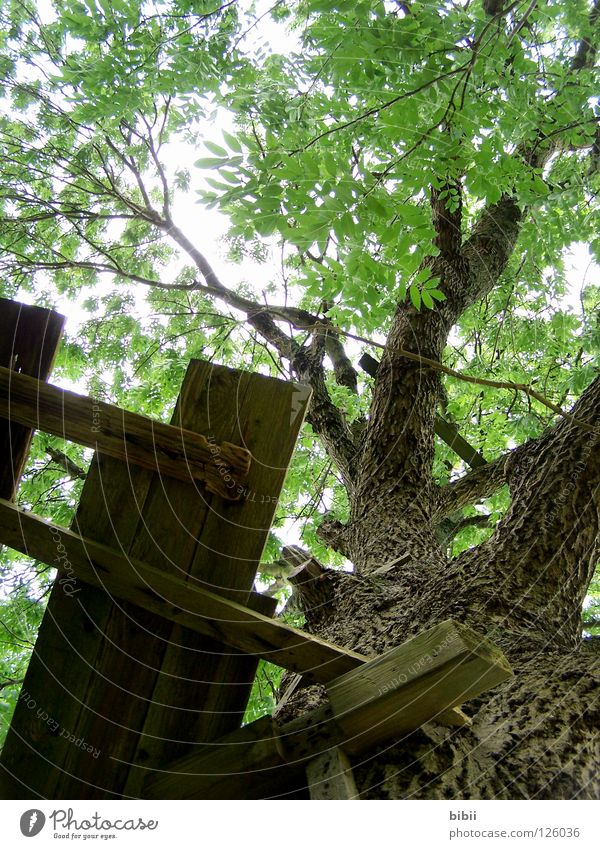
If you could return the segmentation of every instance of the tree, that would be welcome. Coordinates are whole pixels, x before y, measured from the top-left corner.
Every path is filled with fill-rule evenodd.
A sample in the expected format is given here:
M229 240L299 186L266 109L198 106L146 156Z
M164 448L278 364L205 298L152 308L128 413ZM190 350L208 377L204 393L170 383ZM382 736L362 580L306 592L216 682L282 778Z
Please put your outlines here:
M473 725L457 730L432 724L355 767L359 788L370 798L598 798L598 658L592 584L598 554L600 383L597 372L599 285L582 281L577 312L569 301L568 248L586 242L595 258L600 250L595 224L600 138L597 86L598 2L366 2L362 0L279 0L263 15L229 2L218 8L202 0L168 0L160 3L61 2L45 22L25 3L5 8L1 68L7 110L0 122L3 292L30 290L46 300L89 290L90 321L67 347L58 368L68 375L111 372L113 384L95 387L149 412L164 411L164 393L176 391L185 358L198 354L307 381L313 390L310 412L278 518L304 515L304 542L330 568L349 560L354 572L328 568L319 584L296 577L296 597L308 630L366 654L380 653L449 616L469 624L501 646L515 669L514 679L469 706ZM264 259L277 249L282 269L263 263L259 285L226 285L210 264L202 237L192 238L174 215L177 192L186 192L202 172L201 202L229 215L229 257ZM470 471L435 435L438 412L455 423L488 462ZM287 24L299 45L282 56L266 49L256 34L268 21L273 44ZM193 173L167 159L168 142L176 138L202 153ZM319 688L307 688L285 708L296 712L320 699ZM276 525L263 571L274 575L280 560ZM229 110L233 133L209 122L214 110ZM146 314L136 320L134 293L146 290ZM355 364L361 351L371 355L368 375ZM108 276L113 282L108 293L93 287ZM587 639L582 639L583 602L587 605Z

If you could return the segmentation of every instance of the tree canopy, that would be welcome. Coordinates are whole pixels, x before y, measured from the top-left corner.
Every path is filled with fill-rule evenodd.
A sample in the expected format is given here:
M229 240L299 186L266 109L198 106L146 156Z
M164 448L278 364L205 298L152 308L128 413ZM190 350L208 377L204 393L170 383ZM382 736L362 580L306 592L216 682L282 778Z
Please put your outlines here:
M278 562L282 540L293 531L327 564L341 566L344 552L318 527L347 521L357 447L382 404L399 416L389 389L357 364L362 354L395 351L399 310L413 310L413 362L443 365L437 409L489 463L536 436L572 406L597 373L600 346L597 212L600 183L600 115L596 53L598 0L419 2L356 0L279 0L270 4L200 0L65 0L41 6L27 1L2 5L0 42L0 294L75 310L54 375L135 410L166 419L191 356L310 382L314 398L267 550L265 564ZM21 493L23 502L64 521L73 509L88 453L40 435ZM508 506L508 490L495 486L452 511L446 541L456 555L487 538ZM431 472L440 487L465 472L465 464L444 441L437 440ZM419 317L435 314L448 335L438 350L419 335ZM18 579L18 603L44 594L44 577ZM204 233L209 215L224 214L228 229L219 245ZM30 611L16 629L10 616L3 628L22 641L32 630ZM19 677L18 660L1 669L8 681ZM417 436L408 446L418 466L420 446ZM591 632L596 629L593 604L586 613ZM4 570L16 569L4 553Z

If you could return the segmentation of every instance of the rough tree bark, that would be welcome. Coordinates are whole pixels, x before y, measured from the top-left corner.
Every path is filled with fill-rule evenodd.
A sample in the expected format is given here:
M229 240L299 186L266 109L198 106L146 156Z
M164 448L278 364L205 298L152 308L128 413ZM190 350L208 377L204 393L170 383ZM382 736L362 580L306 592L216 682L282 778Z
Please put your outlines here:
M171 285L126 270L110 251L99 261L56 260L35 264L39 270L80 269L111 273L147 286L184 290L211 297L244 314L249 327L289 366L295 378L311 384L313 393L308 419L335 464L348 494L351 514L347 525L325 520L320 529L321 538L354 563L354 574L325 570L309 556L307 568L296 571L303 554L290 552L295 592L307 618L307 630L368 655L379 654L450 616L475 628L503 647L516 673L511 681L466 706L473 725L454 730L432 723L354 766L358 789L366 798L599 798L596 765L600 757L598 690L600 671L598 641L581 642L581 603L599 556L600 460L600 377L589 386L572 412L577 420L563 418L539 438L441 488L433 480L434 426L441 390L439 372L403 355L407 352L440 362L451 329L465 310L492 290L506 268L529 212L508 193L484 210L470 232L463 232L460 174L441 174L431 190L431 212L438 253L426 263L447 298L433 310L418 311L405 301L398 305L374 384L368 419L350 424L328 392L324 363L328 356L337 382L356 393L356 374L326 314L313 315L299 308L256 303L224 286L202 254L172 221L170 192L149 125L146 134L136 136L156 166L162 197L155 203L156 190L147 191L140 170L119 145L107 140L117 162L133 176L140 192L129 198L100 150L97 176L73 162L74 173L92 181L93 194L125 207L123 217L147 222L173 241L195 264L198 280ZM511 492L510 508L487 542L450 561L439 525L462 507L490 495L507 483ZM540 134L515 148L514 156L537 172L560 147L560 135ZM595 62L600 0L593 0L588 32L573 55L570 71L575 75ZM281 720L319 702L323 692L315 687L293 692L280 713ZM498 0L484 0L484 10L498 21L515 6ZM76 227L94 213L60 206L59 215ZM459 200L451 209L446 203L447 189ZM97 245L88 240L87 246L96 257ZM598 137L591 154L598 159ZM512 32L525 24L527 12Z
M563 418L541 436L440 490L433 481L434 423L440 390L439 373L402 356L402 350L440 361L450 330L465 309L492 290L507 265L528 212L507 195L485 210L471 231L463 236L460 205L452 212L444 206L443 192L432 188L431 205L439 254L428 263L448 299L434 311L418 311L405 303L399 304L375 382L369 419L351 453L346 447L345 479L349 479L350 518L346 526L326 521L320 536L354 563L355 574L322 572L312 560L308 573L294 573L295 594L307 617L307 630L368 655L375 655L450 617L474 627L503 648L516 673L512 680L466 706L473 725L455 730L433 723L354 764L358 789L365 798L600 798L597 764L600 757L600 652L596 641L581 641L581 607L600 552L600 378L595 379L572 410L573 419ZM512 495L509 510L488 541L450 561L436 531L441 520L457 509L493 493L506 482ZM530 167L541 168L555 151L557 142L541 138L516 152ZM279 714L283 719L319 702L323 692L314 686L293 694ZM594 48L586 41L571 65L577 71L584 48L587 56ZM501 12L502 4L488 4L490 15ZM447 184L460 192L460 180ZM326 409L320 430L327 430ZM597 19L597 2L590 19Z
M355 502L348 549L356 568L356 575L319 576L328 589L304 588L300 576L295 577L310 630L367 654L378 654L449 616L469 624L503 647L516 672L514 679L466 707L474 725L457 730L431 724L355 766L358 788L367 798L598 798L597 762L600 754L599 653L594 643L582 643L580 615L583 597L599 555L600 460L597 439L573 422L563 420L542 436L512 453L504 464L512 498L510 510L488 541L451 562L434 543L431 531L411 507L412 490L371 488L371 497ZM598 377L572 411L581 420L600 427L600 381ZM295 707L286 706L287 715L319 700L321 693L315 687L297 695ZM435 511L436 498L424 500L431 487L417 491L421 510ZM384 563L395 562L403 552L410 556L382 574L373 574Z
M351 491L351 520L330 539L354 562L355 574L315 574L295 576L294 581L307 618L307 629L370 656L385 651L415 634L450 617L470 625L502 646L515 670L515 679L466 707L473 720L472 728L452 729L432 724L355 766L359 790L369 798L599 798L597 765L600 754L600 654L595 644L581 641L581 605L600 554L600 377L593 382L572 411L578 420L599 428L596 437L572 420L563 419L539 438L525 444L482 474L479 470L440 491L430 479L437 378L407 364L389 363L377 388L370 425L356 466L356 483ZM511 507L488 541L450 562L435 533L436 519L459 504L485 494L507 481L511 495ZM409 347L408 335L418 323L422 338L427 329L438 340L440 316L421 316L401 308L394 337ZM286 703L285 718L318 702L322 693L311 687ZM387 571L375 573L385 564L393 564ZM392 371L402 368L402 381Z

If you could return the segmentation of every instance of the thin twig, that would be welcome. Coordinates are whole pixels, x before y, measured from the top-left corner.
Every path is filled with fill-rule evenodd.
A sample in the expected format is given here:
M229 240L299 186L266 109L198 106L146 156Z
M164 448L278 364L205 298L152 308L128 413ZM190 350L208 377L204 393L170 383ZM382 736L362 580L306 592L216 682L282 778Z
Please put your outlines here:
M553 412L592 433L600 433L600 429L588 424L567 412L547 398L541 393L534 390L530 384L507 381L500 381L467 375L442 364L437 361L401 348L392 347L334 327L330 327L327 329L346 337L404 357L466 383L501 389L513 390L522 392L527 396L534 399Z

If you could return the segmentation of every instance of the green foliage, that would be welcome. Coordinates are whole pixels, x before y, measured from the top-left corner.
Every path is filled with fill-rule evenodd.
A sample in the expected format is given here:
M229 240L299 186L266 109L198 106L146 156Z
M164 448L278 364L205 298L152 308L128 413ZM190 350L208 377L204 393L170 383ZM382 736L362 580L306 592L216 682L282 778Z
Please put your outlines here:
M30 595L31 588L14 579L19 572L18 566L10 563L10 579L6 575L7 565L3 557L0 565L5 592L9 583L13 584L11 595L0 597L0 747L3 743L18 698L19 690L27 668L39 626L43 615L44 603Z
M588 595L584 605L583 618L584 633L596 637L600 637L600 579L596 578L591 584L588 590Z
M268 662L261 660L253 684L252 690L244 717L243 723L248 724L265 715L270 715L275 707L277 699L277 692L283 672L282 668Z
M579 396L598 369L600 285L595 265L585 279L573 279L566 252L589 244L590 257L600 261L597 160L590 155L598 120L598 68L571 69L571 59L585 28L587 2L554 0L528 9L526 24L510 35L524 10L515 6L508 20L490 22L479 3L374 3L369 0L300 0L278 3L260 20L251 3L214 4L206 0L161 0L151 6L139 0L66 0L42 11L30 1L4 3L0 13L0 294L65 309L71 318L53 376L100 397L168 421L189 358L199 357L289 378L289 363L264 345L240 308L206 287L197 251L205 252L216 267L223 259L181 198L197 201L198 216L225 214L226 283L233 295L262 303L293 305L329 319L344 331L383 342L399 301L433 312L445 304L443 286L422 264L436 253L429 187L461 181L464 231L487 204L511 194L528 213L508 267L490 295L465 312L453 330L444 362L469 374L504 381L531 382L552 401L566 408ZM301 436L264 558L274 562L287 532L299 532L318 558L335 567L343 564L315 534L325 511L344 522L348 512L346 493L322 445L307 425ZM464 437L489 459L542 432L551 419L548 410L520 393L446 380L446 417L458 423ZM89 452L37 435L20 495L23 504L64 524L71 517L81 484L47 453L60 451L82 470L88 467ZM357 397L326 376L332 400L357 428L369 409L371 379L361 372ZM482 540L507 507L504 490L485 503L491 527L465 527L452 544L455 553ZM541 170L514 155L516 145L536 145L540 138L561 138L557 152ZM456 455L438 443L433 476L442 484L464 470ZM15 590L14 610L31 629L39 619L39 602L25 615L22 590ZM270 702L268 685L252 699L255 713ZM355 364L364 346L348 340L346 350ZM49 576L33 575L33 583L42 594ZM459 198L450 189L447 208L455 211ZM279 323L301 345L307 337ZM18 658L3 674L19 675Z

